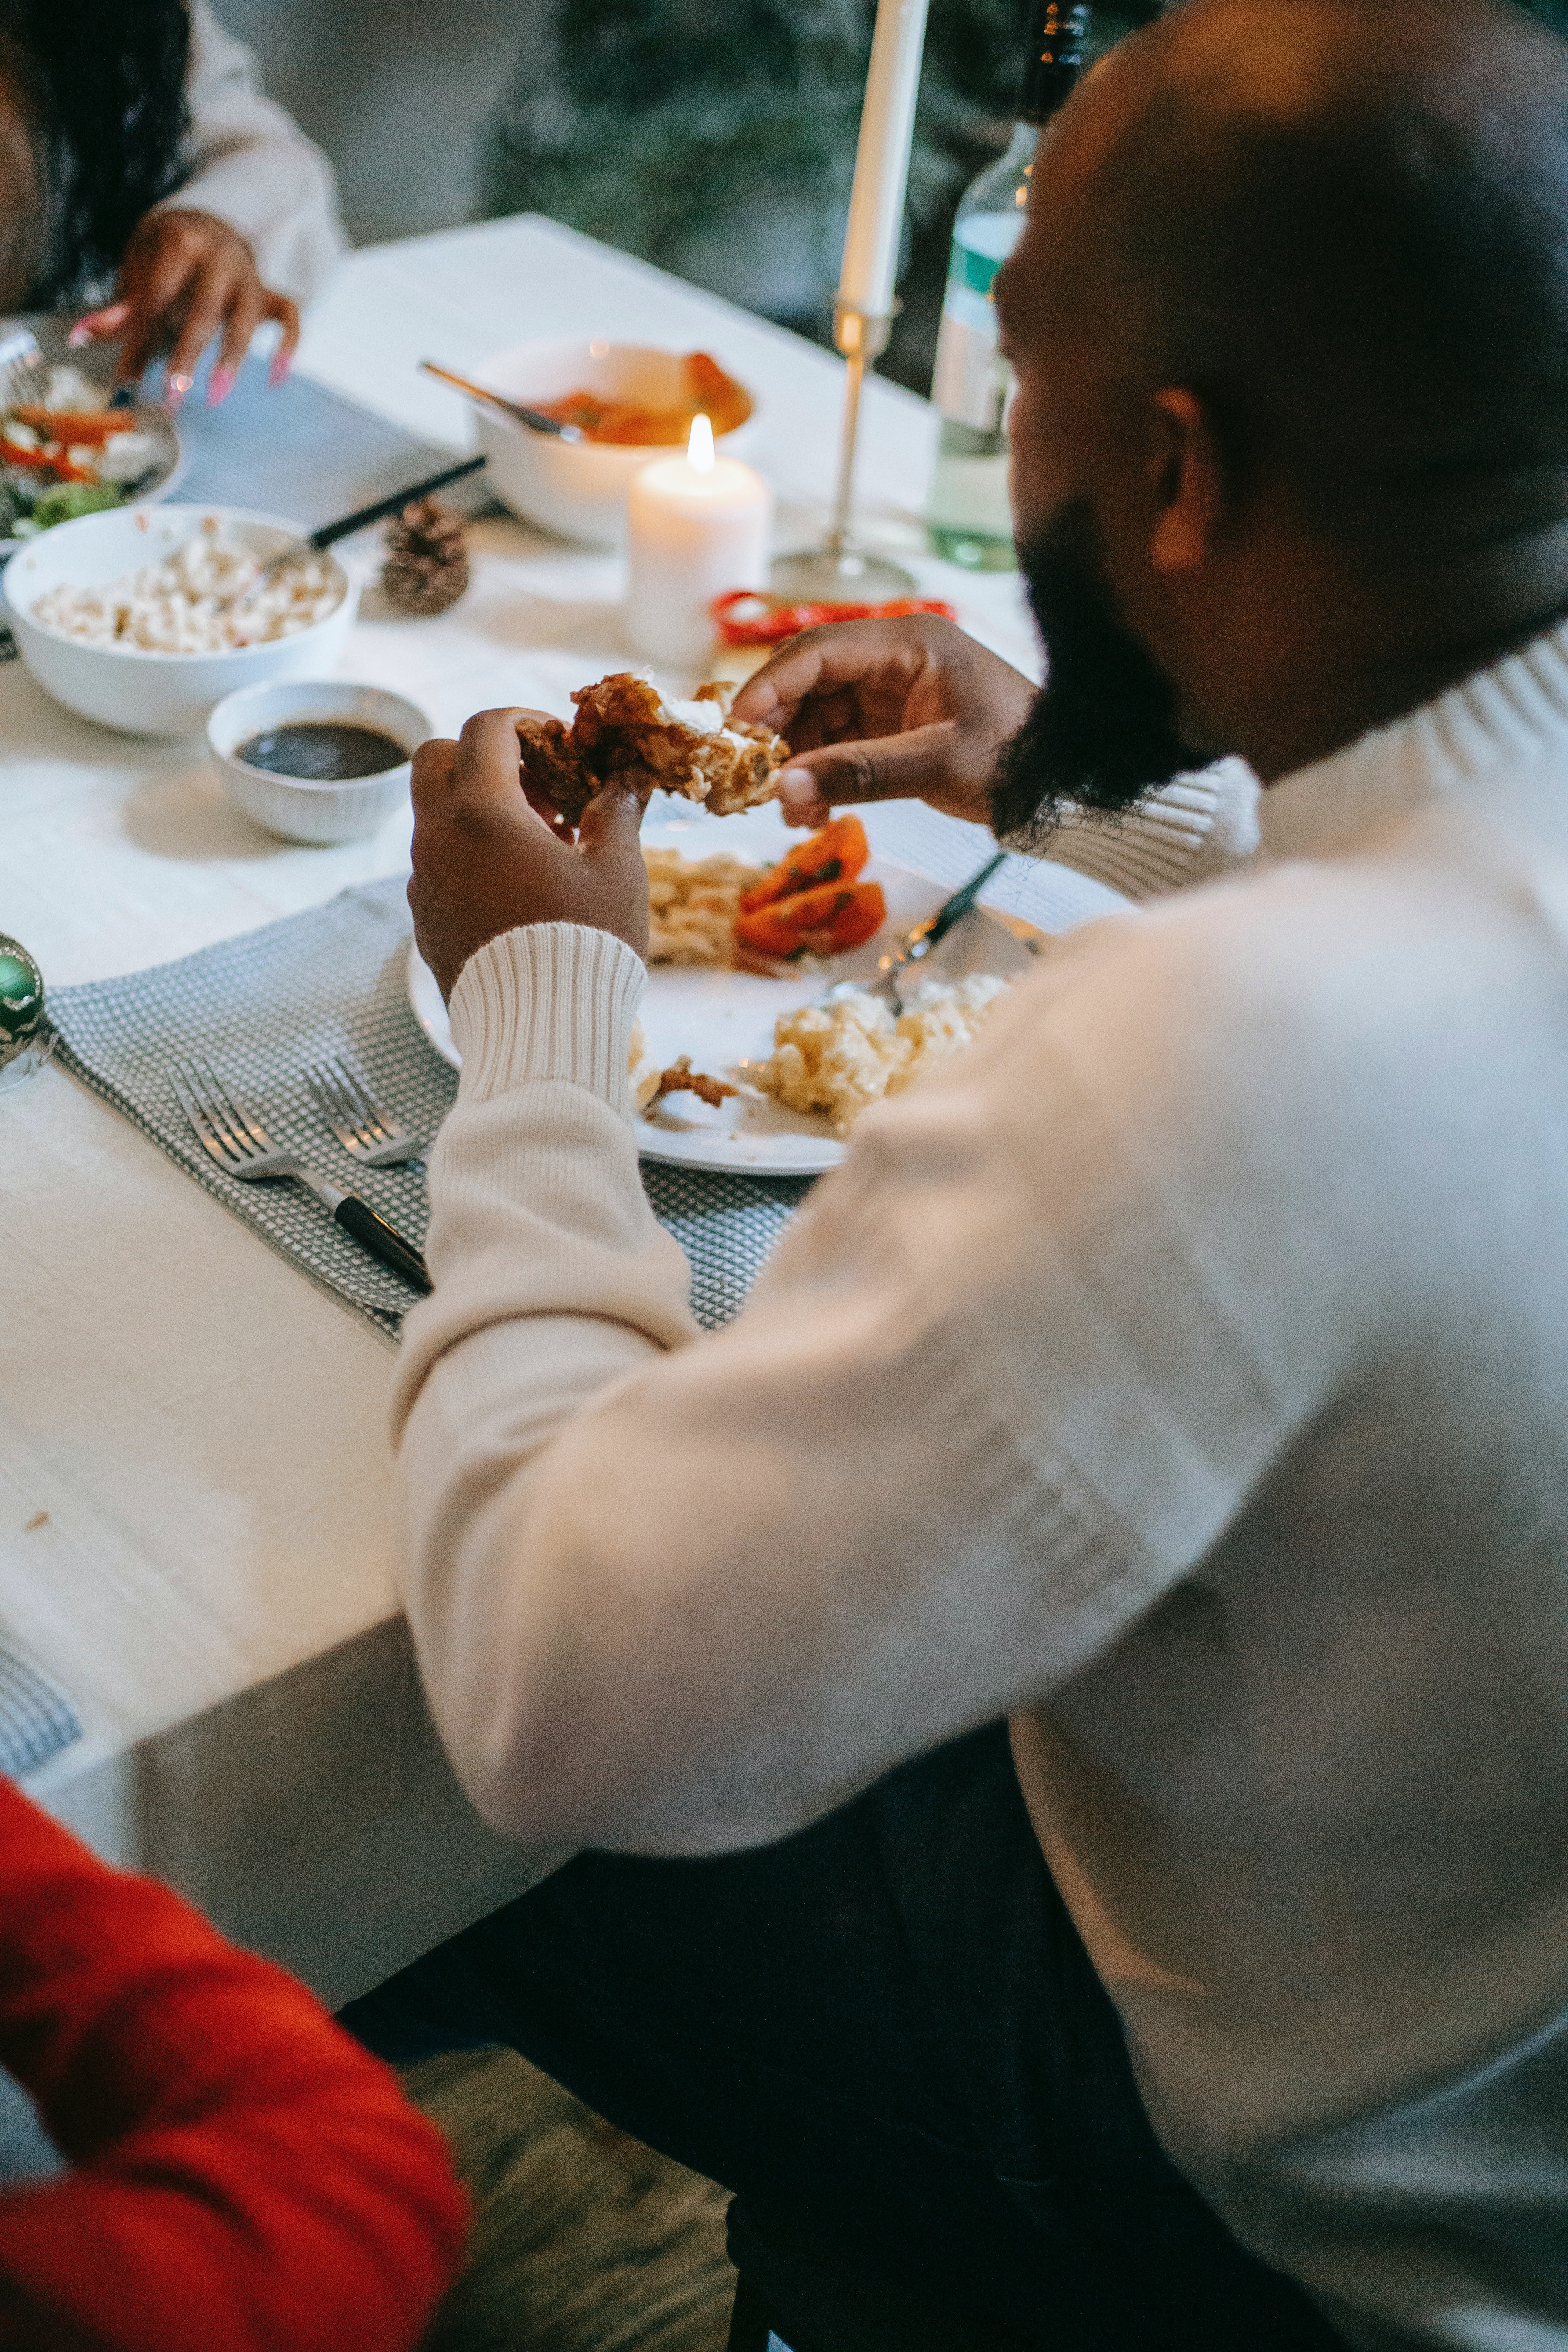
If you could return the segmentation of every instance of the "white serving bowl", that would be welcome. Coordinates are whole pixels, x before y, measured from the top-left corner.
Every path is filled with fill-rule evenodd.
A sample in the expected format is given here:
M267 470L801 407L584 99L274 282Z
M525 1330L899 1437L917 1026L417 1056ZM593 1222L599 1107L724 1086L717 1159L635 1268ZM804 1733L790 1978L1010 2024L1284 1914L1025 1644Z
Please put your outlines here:
M325 558L342 583L340 603L323 618L289 637L217 653L185 655L83 644L43 626L32 618L32 607L43 593L58 585L94 586L164 559L210 520L264 558L300 540L305 527L280 518L232 508L165 504L119 509L63 523L30 541L11 559L5 574L5 596L21 658L42 687L68 709L105 726L141 735L176 736L198 733L216 703L242 687L276 678L324 676L336 666L353 619L356 593L333 558Z
M524 427L476 404L479 444L489 462L487 479L512 512L567 539L605 545L618 545L625 537L626 489L633 476L651 460L681 453L668 445L647 446L564 441ZM679 406L686 398L681 352L596 339L529 341L497 355L473 369L474 381L529 405L557 399L575 390L662 407ZM716 446L723 454L741 457L753 437L759 412L756 395L746 386L752 414L740 427L717 438Z
M374 834L408 797L411 754L434 732L427 714L406 698L373 687L330 680L268 682L227 695L210 714L206 730L209 750L230 793L245 813L265 829L294 842L324 845ZM333 720L379 729L396 739L406 755L400 764L372 775L340 782L323 782L285 776L248 765L237 756L240 747L260 732L283 724Z

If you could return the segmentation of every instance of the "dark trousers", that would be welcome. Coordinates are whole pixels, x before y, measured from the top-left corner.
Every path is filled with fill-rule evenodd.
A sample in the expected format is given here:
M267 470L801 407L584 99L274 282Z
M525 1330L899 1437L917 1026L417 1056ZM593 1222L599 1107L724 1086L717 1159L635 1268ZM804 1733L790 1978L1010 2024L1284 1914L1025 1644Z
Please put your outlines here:
M901 1768L852 1803L781 1844L721 1858L670 1862L589 1853L343 2011L343 2023L393 2063L489 2042L512 2045L616 2126L735 2191L745 2210L1054 2352L1319 2352L1340 2342L1297 2288L1246 2253L1161 2151L1141 2105L1119 2021L1045 1866L1015 1779L1004 1728L996 1726Z

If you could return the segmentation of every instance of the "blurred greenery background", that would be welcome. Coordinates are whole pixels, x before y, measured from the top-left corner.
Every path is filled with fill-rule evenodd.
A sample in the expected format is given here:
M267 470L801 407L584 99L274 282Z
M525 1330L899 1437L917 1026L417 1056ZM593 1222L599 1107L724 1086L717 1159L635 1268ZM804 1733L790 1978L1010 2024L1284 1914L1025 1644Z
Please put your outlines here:
M536 208L813 335L827 335L875 8L870 0L559 0L545 42L531 43L482 139L479 184L486 214ZM953 208L964 185L1008 141L1027 32L1026 0L931 0L910 181L900 320L882 370L923 392L929 384ZM1096 51L1159 13L1159 0L1127 0L1092 11Z
M874 8L873 0L559 0L542 38L531 41L480 141L480 206L489 215L535 207L808 333L827 336ZM903 307L882 370L923 393L929 385L953 209L965 184L1007 142L1027 23L1023 0L931 0L900 290ZM1092 8L1094 55L1159 14L1161 0L1120 0ZM1535 15L1568 33L1568 0L1521 0Z
M334 158L356 243L438 228L472 216L535 207L812 334L826 335L839 257L875 0L216 0L222 18L258 49L271 87ZM928 387L953 209L963 187L1007 140L1023 53L1026 0L931 0L898 327L883 366L919 391ZM1094 7L1095 47L1102 49L1158 13L1160 0L1107 0ZM1566 34L1568 0L1516 0Z

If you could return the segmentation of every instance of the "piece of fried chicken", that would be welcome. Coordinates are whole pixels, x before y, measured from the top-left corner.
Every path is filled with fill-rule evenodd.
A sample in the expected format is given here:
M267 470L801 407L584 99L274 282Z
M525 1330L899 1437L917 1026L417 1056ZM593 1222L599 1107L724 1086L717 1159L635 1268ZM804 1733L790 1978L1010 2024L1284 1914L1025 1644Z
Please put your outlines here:
M519 735L530 779L574 825L604 780L633 766L647 772L665 791L688 797L719 815L734 814L776 796L778 772L791 756L785 740L763 726L727 719L734 688L720 684L703 685L690 702L664 698L647 677L622 671L572 694L577 713L570 729L556 719L519 720Z

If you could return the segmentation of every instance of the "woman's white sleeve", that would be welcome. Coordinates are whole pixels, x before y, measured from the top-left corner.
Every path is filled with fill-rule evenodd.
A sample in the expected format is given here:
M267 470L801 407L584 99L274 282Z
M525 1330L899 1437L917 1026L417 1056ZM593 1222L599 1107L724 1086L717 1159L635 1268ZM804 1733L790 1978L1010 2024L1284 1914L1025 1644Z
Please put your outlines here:
M265 97L253 54L221 28L205 0L191 0L191 50L187 86L190 122L185 176L163 205L203 211L226 222L250 247L262 281L271 289L304 303L317 294L344 247L332 167L281 106Z

